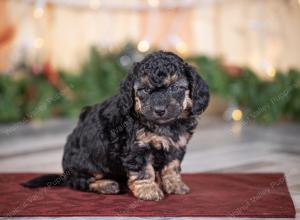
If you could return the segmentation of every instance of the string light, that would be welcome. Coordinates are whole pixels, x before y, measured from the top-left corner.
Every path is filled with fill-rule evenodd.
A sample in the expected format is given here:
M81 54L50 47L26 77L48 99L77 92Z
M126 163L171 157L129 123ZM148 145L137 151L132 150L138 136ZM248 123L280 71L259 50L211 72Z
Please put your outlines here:
M34 47L38 49L42 48L44 45L44 40L41 38L36 38L34 43Z
M175 50L182 55L184 55L188 52L188 48L187 44L177 35L175 34L168 36L168 41L169 39L170 43Z
M262 70L269 78L273 78L275 77L277 73L275 67L270 64L271 63L267 61L263 61L262 64Z
M242 111L240 109L236 109L232 111L232 115L231 115L233 120L236 121L240 121L242 119L243 115Z
M148 0L149 7L150 6L154 8L159 6L159 0Z
M131 64L131 60L130 56L126 55L124 55L120 57L120 62L122 66L129 66Z
M150 45L148 41L147 40L143 40L139 42L137 48L140 52L146 52L150 49Z
M178 41L180 42L176 43L175 48L178 53L182 54L186 54L187 52L187 46L185 42L183 41Z
M268 66L267 69L267 75L272 78L274 78L276 75L276 69L272 66Z
M101 4L100 0L90 0L89 2L89 6L90 8L95 10L99 8L101 5Z

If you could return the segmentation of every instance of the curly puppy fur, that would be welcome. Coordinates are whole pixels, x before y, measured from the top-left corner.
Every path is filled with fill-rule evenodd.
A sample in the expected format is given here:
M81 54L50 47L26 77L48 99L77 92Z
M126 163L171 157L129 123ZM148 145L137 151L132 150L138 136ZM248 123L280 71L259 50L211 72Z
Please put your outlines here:
M135 64L131 71L121 83L119 93L102 103L86 107L82 110L77 126L69 136L66 143L62 162L64 173L68 173L64 178L65 183L75 189L85 191L93 191L98 193L109 194L119 193L121 186L127 186L137 198L145 200L159 200L163 198L164 192L168 194L186 194L189 190L188 186L182 182L180 174L180 166L186 150L186 146L197 124L197 117L206 109L209 99L209 93L208 86L195 70L174 53L159 51L146 56L141 62ZM28 181L27 186L33 185L34 181ZM43 186L40 182L34 186Z

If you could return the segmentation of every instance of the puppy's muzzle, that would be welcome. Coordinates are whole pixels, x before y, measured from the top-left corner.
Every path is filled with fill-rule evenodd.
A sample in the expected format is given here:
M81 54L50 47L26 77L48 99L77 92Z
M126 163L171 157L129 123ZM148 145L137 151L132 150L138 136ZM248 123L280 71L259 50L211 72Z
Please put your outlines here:
M166 111L167 112L165 107L163 106L155 106L154 108L154 112L157 117L162 117L166 115Z

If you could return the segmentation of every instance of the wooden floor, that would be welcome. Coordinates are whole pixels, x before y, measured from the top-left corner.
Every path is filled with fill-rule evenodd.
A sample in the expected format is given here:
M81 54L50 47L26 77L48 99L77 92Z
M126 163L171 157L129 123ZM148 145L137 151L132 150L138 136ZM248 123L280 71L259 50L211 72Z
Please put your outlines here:
M297 215L300 215L300 125L285 123L281 123L270 127L266 127L255 125L244 125L237 123L229 123L217 118L212 118L207 116L200 120L199 126L188 147L188 151L183 163L183 172L284 172L288 181L289 189L292 195L296 208ZM61 166L62 148L67 135L71 130L75 122L65 121L49 121L45 123L37 122L30 125L24 125L20 123L12 126L0 126L0 172L61 172ZM103 217L96 218L86 217L86 219L128 219L128 217L119 218ZM219 218L177 218L180 219L221 219ZM82 217L69 218L58 218L61 219L82 219ZM174 219L173 218L162 218L145 218L148 219ZM37 218L40 219L57 219L55 218ZM129 218L132 219L143 219L141 218Z

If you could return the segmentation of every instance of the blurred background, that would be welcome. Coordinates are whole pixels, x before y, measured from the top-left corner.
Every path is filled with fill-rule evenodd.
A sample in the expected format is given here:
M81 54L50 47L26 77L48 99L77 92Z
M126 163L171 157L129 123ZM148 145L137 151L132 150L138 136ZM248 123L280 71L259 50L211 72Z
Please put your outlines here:
M146 54L159 49L173 51L194 65L209 84L212 96L209 108L201 118L198 129L191 142L183 167L184 172L206 171L213 172L285 172L294 198L299 206L300 184L299 174L300 160L300 146L299 142L300 124L300 0L125 0L0 0L0 171L5 172L61 172L60 162L65 139L75 125L80 110L83 106L99 102L116 93L120 81L126 74L134 62L140 61Z
M295 121L300 120L300 97L299 88L300 50L300 2L296 0L198 0L124 0L2 0L0 6L0 123L20 122L24 123L56 118L77 117L82 106L100 101L116 92L119 83L133 63L139 61L149 52L160 49L174 51L197 67L210 86L213 97L208 112L219 115L226 120L242 120L246 123L253 121L266 124L274 123L282 120Z
M127 73L133 63L141 60L146 54L159 49L173 51L195 66L210 86L211 96L210 105L199 121L199 125L189 145L185 160L182 165L184 172L285 172L298 214L300 210L300 140L300 0L292 0L118 0L0 0L0 172L61 172L61 160L64 144L67 136L75 126L80 109L84 106L99 102L116 93L120 81Z

